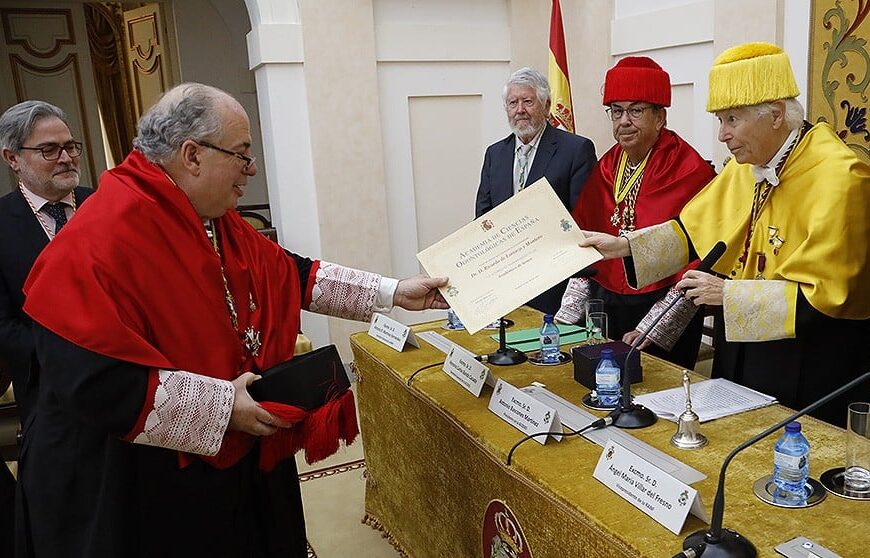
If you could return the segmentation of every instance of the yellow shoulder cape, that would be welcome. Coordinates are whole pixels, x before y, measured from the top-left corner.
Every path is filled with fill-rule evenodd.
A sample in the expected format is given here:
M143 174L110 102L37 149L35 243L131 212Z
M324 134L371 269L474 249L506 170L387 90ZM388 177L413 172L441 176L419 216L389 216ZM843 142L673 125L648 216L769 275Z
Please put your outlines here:
M779 279L798 283L807 300L816 310L834 318L870 319L870 268L868 260L868 244L870 229L870 169L836 135L828 124L821 122L808 131L789 156L781 172L779 185L774 188L754 228L746 266L737 262L743 251L753 198L755 180L750 165L730 161L719 175L685 206L680 217L698 254L702 256L720 239L727 243L727 251L714 267L715 271L733 279L754 279L759 272L766 279Z

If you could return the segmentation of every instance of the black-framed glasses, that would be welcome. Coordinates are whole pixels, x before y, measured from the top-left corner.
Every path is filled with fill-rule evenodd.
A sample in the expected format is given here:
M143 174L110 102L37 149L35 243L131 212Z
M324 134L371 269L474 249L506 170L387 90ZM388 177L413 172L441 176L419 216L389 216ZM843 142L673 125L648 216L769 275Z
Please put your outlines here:
M75 141L71 141L61 145L53 143L35 147L25 147L23 146L19 149L26 150L40 151L43 158L48 161L54 161L59 159L63 150L72 158L80 156L83 149L83 143Z
M627 108L616 106L605 108L605 111L612 121L619 121L626 112L630 120L636 120L641 118L646 110L656 108L651 105L634 105Z
M237 158L244 162L243 171L248 171L254 164L257 159L253 156L249 156L236 152L219 147L207 142L198 140L194 140L198 144Z

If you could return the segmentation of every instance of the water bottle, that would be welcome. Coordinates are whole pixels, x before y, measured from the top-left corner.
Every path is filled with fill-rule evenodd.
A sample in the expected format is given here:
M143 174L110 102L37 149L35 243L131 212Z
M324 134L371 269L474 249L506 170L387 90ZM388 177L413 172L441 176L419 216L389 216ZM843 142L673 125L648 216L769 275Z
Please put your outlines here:
M540 332L540 353L541 361L545 363L558 363L560 359L560 333L557 326L554 323L554 316L551 314L545 314L544 319L543 326Z
M448 329L454 330L465 329L463 324L455 312L452 308L450 308L447 315L448 325Z
M805 499L807 496L805 488L809 474L809 460L810 444L801 432L801 426L800 422L792 421L785 426L785 431L775 444L774 451L774 482L778 490L778 495L791 499Z
M613 355L613 349L606 348L601 351L601 357L595 371L596 393L598 401L602 406L614 407L619 404L621 389L620 381L621 377L620 368Z

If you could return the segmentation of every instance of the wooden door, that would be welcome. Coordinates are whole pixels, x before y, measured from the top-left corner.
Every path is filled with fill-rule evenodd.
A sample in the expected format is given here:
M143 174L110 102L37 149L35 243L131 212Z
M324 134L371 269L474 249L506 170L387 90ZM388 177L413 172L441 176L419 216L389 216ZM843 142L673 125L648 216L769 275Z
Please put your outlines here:
M128 73L131 86L132 102L135 120L157 100L162 93L174 85L171 50L167 28L160 5L155 3L138 8L124 11L124 24L125 28L124 39L127 55Z
M57 105L67 113L72 135L86 144L81 161L81 185L96 186L97 177L106 167L106 161L84 16L81 5L65 3L33 3L0 1L0 95L0 111L23 100L38 99ZM15 175L9 169L0 171L0 193L9 192L17 183Z

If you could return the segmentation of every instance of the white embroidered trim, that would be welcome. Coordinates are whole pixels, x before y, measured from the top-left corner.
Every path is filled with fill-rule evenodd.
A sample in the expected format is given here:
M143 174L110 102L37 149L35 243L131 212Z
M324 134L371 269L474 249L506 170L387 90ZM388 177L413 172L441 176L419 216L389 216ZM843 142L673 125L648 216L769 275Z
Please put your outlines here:
M794 305L789 305L789 297L796 296L796 284L783 280L731 280L724 283L723 292L723 309L726 340L734 342L753 342L774 340L794 337L793 329L794 319L793 311Z
M560 308L554 317L557 322L568 324L579 324L585 315L585 304L589 297L590 289L590 280L587 278L571 278L563 295Z
M648 330L652 323L675 298L681 298L656 325L647 337L657 345L665 350L670 351L676 343L689 323L698 311L698 307L691 301L681 295L680 291L673 287L667 292L665 297L656 302L635 329L641 332Z
M184 371L158 370L159 382L155 391L153 408L148 415L142 432L136 435L134 443L142 444L210 456L218 453L232 413L235 390L231 382Z
M342 318L363 321L369 321L373 313L381 279L380 275L322 261L316 273L309 310L314 312Z
M677 224L671 220L657 225L626 233L629 243L634 266L637 283L636 288L640 289L655 282L678 272L688 263L688 251L687 240Z

